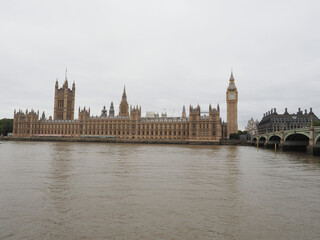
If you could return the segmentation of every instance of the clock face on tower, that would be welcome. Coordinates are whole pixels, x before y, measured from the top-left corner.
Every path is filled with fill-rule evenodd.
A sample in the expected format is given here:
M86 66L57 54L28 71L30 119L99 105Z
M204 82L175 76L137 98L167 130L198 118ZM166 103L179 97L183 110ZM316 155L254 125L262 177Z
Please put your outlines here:
M235 99L235 94L234 93L230 93L229 95L229 99Z

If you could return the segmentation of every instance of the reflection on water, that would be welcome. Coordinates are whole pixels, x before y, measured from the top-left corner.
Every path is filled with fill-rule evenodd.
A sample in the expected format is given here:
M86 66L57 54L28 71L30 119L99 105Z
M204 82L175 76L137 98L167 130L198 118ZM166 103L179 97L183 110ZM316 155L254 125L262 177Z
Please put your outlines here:
M72 186L70 182L72 174L72 160L73 162L72 154L72 150L70 144L61 143L57 143L52 146L50 153L49 170L47 177L48 181L48 186L46 204L47 212L50 213L50 218L45 219L43 233L48 232L56 233L54 235L60 238L61 236L60 234L68 227L69 223L72 219L71 214L72 203L70 194Z
M320 234L319 226L320 222L320 159L301 153L279 152L276 156L272 151L253 147L215 146L98 144L76 143L58 143L4 142L0 147L0 239L316 239Z

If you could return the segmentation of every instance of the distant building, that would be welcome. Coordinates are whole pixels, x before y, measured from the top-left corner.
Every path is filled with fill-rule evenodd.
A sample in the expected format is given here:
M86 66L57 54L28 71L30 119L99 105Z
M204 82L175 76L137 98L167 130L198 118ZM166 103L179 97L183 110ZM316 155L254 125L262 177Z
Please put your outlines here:
M254 135L257 135L258 133L258 128L259 122L258 120L254 120L252 117L248 122L246 128L244 129L248 132L247 133L250 137Z
M146 111L146 117L149 118L154 118L155 117L155 113L153 112L148 111L147 113Z
M264 114L263 117L258 126L258 132L259 134L263 134L268 132L283 131L298 128L308 127L311 125L311 121L319 121L318 117L313 113L312 108L310 108L310 111L305 110L305 112L302 112L300 108L299 108L297 113L293 113L293 114L288 113L287 108L285 108L285 112L282 114L278 114L276 110L276 108L274 108Z

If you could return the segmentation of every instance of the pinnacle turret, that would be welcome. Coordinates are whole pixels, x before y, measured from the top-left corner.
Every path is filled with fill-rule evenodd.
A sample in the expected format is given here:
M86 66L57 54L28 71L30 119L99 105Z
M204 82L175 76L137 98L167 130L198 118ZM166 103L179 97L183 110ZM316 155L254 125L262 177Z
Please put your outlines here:
M109 113L109 117L114 117L115 116L114 111L114 106L112 101L110 106Z
M183 105L182 113L182 117L186 117L186 112L185 105Z

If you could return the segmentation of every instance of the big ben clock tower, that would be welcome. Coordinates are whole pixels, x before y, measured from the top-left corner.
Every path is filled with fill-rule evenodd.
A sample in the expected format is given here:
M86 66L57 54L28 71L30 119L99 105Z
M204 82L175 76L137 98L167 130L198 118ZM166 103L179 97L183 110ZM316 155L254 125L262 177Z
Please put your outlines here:
M233 133L238 133L238 127L237 110L238 96L238 92L236 87L234 81L233 73L231 71L231 75L229 81L229 85L226 92L227 110L227 137L228 137Z

